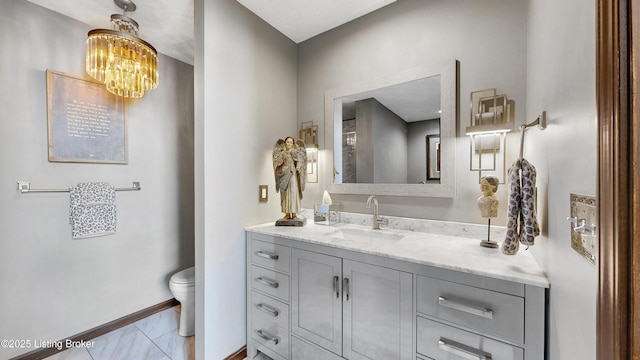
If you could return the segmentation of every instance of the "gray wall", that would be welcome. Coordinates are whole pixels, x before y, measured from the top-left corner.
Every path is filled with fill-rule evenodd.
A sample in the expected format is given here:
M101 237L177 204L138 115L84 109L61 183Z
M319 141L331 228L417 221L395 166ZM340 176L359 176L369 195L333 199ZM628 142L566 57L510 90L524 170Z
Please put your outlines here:
M543 131L532 129L526 132L524 155L537 167L538 211L543 233L531 251L549 278L551 284L550 301L550 341L551 359L595 359L596 341L596 296L598 289L598 273L596 267L579 256L571 247L570 226L566 220L570 213L569 199L571 193L595 196L597 180L597 116L595 98L595 50L596 44L595 3L591 1L573 0L554 2L531 0L529 4L527 51L529 61L527 69L527 118L534 120L542 110L547 110L548 128Z
M373 148L374 158L374 183L399 183L404 184L407 180L407 123L376 100L373 100L373 122L374 126L373 133L373 141L375 145Z
M357 139L363 142L357 142L356 149L357 156L356 163L357 183L406 183L407 173L407 153L406 122L373 98L356 101L356 124Z
M416 184L422 181L427 181L426 156L426 135L439 135L439 119L435 119L431 120L426 120L408 123L408 138L407 149L408 157L407 161L408 165L408 171L407 182L410 184ZM431 182L438 180L427 180Z
M372 108L366 101L356 101L356 147L355 151L356 155L356 183L369 182L374 182L374 162L375 158L374 149L374 125L371 114Z
M324 125L324 95L327 90L342 87L391 74L414 67L440 63L452 59L459 59L459 130L469 125L469 104L471 91L494 88L516 101L516 123L524 123L526 72L526 33L527 5L525 1L488 0L484 1L442 0L403 0L392 4L359 19L298 44L298 119ZM409 198L381 196L381 214L456 221L485 223L475 205L480 194L478 173L469 173L469 139L465 136L459 136L456 145L456 197L452 199ZM341 203L345 211L367 212L365 205L366 196L336 195L333 200ZM309 185L302 205L308 208L320 200L325 187L323 178L319 183ZM506 221L506 206L503 210L494 223L503 225ZM501 187L496 195L506 205L506 187ZM514 133L510 136L512 149L517 149L518 136ZM324 142L324 133L320 132L320 147ZM513 162L514 156L506 162Z
M279 194L274 192L275 185L271 153L276 140L297 134L296 101L296 47L294 43L269 26L234 0L219 0L215 1L195 0L195 26L196 46L195 67L196 88L195 95L196 245L196 331L196 354L198 359L223 359L246 344L246 283L245 226L274 221L281 217ZM259 184L269 185L269 201L265 204L258 201Z
M167 281L175 271L194 265L193 159L193 67L165 56L160 56L160 86L141 99L128 102L126 113L129 163L125 165L99 164L55 163L47 161L47 129L46 68L77 76L84 76L85 42L89 26L21 0L3 0L0 6L0 45L3 54L0 63L0 250L0 339L36 339L59 340L172 298ZM141 181L142 191L117 193L117 233L111 236L72 240L68 221L69 195L64 193L19 194L16 180L30 180L33 188L66 188L82 181L106 181L117 187L129 187L132 181ZM8 358L34 349L0 349L0 358Z
M471 91L494 88L516 102L516 126L533 120L544 110L548 111L549 125L543 132L534 128L527 131L525 153L538 170L538 207L543 233L531 251L551 281L550 324L550 359L595 359L595 305L597 289L597 270L570 248L569 225L565 220L569 213L569 193L595 194L597 157L595 95L595 4L589 1L569 0L564 2L491 0L483 1L443 0L403 0L300 44L298 58L298 118L324 125L323 99L325 91L417 66L455 58L459 60L459 134L469 123L469 100ZM457 138L456 164L457 174L455 199L380 197L380 214L476 223L484 223L475 205L480 194L477 173L469 171L469 139L463 135ZM344 210L366 213L366 195L332 195L334 201L342 203ZM322 181L309 187L303 205L309 207L320 200L325 185ZM508 136L507 167L518 157L519 135L517 131ZM497 195L501 202L497 224L505 224L507 186L500 186Z
M595 4L578 0L561 2L491 0L472 2L457 0L404 0L296 46L233 0L195 1L196 67L161 56L161 86L140 100L130 102L128 110L129 165L103 165L48 163L46 147L45 68L77 75L84 74L84 43L89 27L20 0L4 0L0 14L0 47L12 50L13 56L0 59L0 236L0 283L4 296L0 297L0 336L4 338L63 338L172 297L166 285L171 272L192 264L193 205L195 201L198 334L208 341L197 341L198 359L222 359L245 344L245 281L244 226L273 220L280 216L278 194L274 193L270 151L276 139L295 133L298 120L324 124L323 98L326 90L416 66L455 58L460 61L459 129L468 125L469 92L494 87L516 101L516 124L533 120L542 109L549 112L549 129L528 131L525 154L538 168L539 205L543 234L531 251L551 280L550 359L595 359L595 301L597 274L595 268L572 252L566 222L569 192L594 194L596 181L595 48ZM34 186L57 187L98 179L125 186L134 180L142 181L143 191L118 194L118 234L107 237L71 241L67 221L68 201L60 194L18 194L16 180L31 180ZM480 193L475 173L468 173L468 138L457 138L457 195L455 199L425 199L381 197L381 214L482 223L474 204ZM364 196L335 196L349 210L367 213ZM303 206L320 201L324 183L307 184ZM258 184L269 184L271 201L261 205L256 198ZM517 151L518 135L510 136L509 164ZM486 39L493 39L491 50L501 57L490 56ZM191 135L195 101L195 145ZM367 62L353 62L354 54L368 58ZM0 348L0 358L17 354ZM501 186L498 195L504 202L507 187ZM190 168L195 149L195 180ZM513 21L491 21L493 16ZM527 24L527 29L508 24ZM479 21L489 27L475 27Z

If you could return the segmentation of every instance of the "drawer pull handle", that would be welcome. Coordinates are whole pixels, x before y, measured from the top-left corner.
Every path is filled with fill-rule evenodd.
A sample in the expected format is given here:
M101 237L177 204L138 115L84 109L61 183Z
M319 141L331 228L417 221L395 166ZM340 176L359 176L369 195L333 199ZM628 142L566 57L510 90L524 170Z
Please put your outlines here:
M336 298L338 299L340 295L339 292L339 278L338 276L334 276L333 280L333 290L335 293L336 294Z
M277 317L279 314L278 310L275 309L265 304L260 303L255 305L258 309L274 317Z
M256 332L258 336L267 341L273 341L276 346L279 342L279 340L278 338L267 333L262 330L257 330Z
M279 259L279 255L277 254L264 251L257 251L256 254L257 256L272 260L277 260Z
M350 290L349 289L349 280L348 278L344 278L343 281L343 291L344 301L349 301Z
M442 306L457 310L471 314L483 317L488 319L492 319L493 313L491 309L480 309L472 307L448 300L441 296L438 299L438 304Z
M273 280L266 279L262 277L258 277L257 279L256 277L256 281L262 284L273 288L277 288L279 287L279 283Z
M459 343L453 341L445 338L441 338L438 342L438 348L444 351L462 358L470 360L491 360L492 356L491 354L475 348Z

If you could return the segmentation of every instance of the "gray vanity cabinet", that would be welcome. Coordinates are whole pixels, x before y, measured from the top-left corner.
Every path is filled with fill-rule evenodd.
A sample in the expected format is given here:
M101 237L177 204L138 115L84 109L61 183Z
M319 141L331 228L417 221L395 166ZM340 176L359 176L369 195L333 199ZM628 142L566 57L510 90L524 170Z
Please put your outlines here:
M275 360L410 360L496 359L515 360L546 360L545 341L546 312L548 288L476 274L461 270L427 265L376 254L325 245L318 241L283 237L247 231L247 354L250 360L260 351Z
M256 236L247 245L248 249L247 254L247 343L251 358L259 350L275 360L288 360L290 356L290 333L289 329L290 321L289 301L290 291L290 281L289 277L290 263L290 247L276 244L272 236Z
M291 327L292 333L338 355L342 355L342 262L340 258L332 256L296 249L292 250L292 302L291 315L292 323Z
M291 302L292 334L308 341L347 359L412 359L412 275L405 272L305 250L292 249ZM323 357L321 348L316 350L318 359ZM292 360L296 360L296 354L294 350ZM308 349L305 356L315 356L310 354Z
M343 356L348 359L412 359L412 325L413 303L412 298L413 276L409 273L388 268L350 260L343 260L343 275L345 279L349 279L348 292L343 292L343 342Z

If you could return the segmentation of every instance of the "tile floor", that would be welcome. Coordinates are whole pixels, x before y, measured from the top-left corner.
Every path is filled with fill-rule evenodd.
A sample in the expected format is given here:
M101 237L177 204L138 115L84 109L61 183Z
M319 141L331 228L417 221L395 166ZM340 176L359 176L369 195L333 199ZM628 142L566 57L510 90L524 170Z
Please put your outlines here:
M182 337L178 333L180 307L177 306L157 313L126 326L91 340L95 342L91 348L72 348L46 358L46 360L195 360L195 337Z

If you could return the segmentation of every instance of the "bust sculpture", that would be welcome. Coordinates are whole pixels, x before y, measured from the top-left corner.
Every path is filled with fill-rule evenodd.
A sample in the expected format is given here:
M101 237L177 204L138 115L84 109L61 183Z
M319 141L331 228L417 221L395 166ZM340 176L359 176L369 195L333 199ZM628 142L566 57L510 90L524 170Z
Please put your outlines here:
M480 187L483 194L477 201L477 205L481 212L481 216L485 218L493 218L497 217L497 212L499 204L499 199L494 195L498 188L498 184L499 182L498 178L491 176L485 176L480 179Z
M480 187L483 194L477 201L477 205L481 212L481 216L488 219L488 228L487 239L480 242L481 246L489 248L497 248L498 244L490 239L491 234L490 229L491 218L497 217L497 213L499 202L498 198L494 195L497 190L499 182L498 178L491 176L485 176L480 179Z

